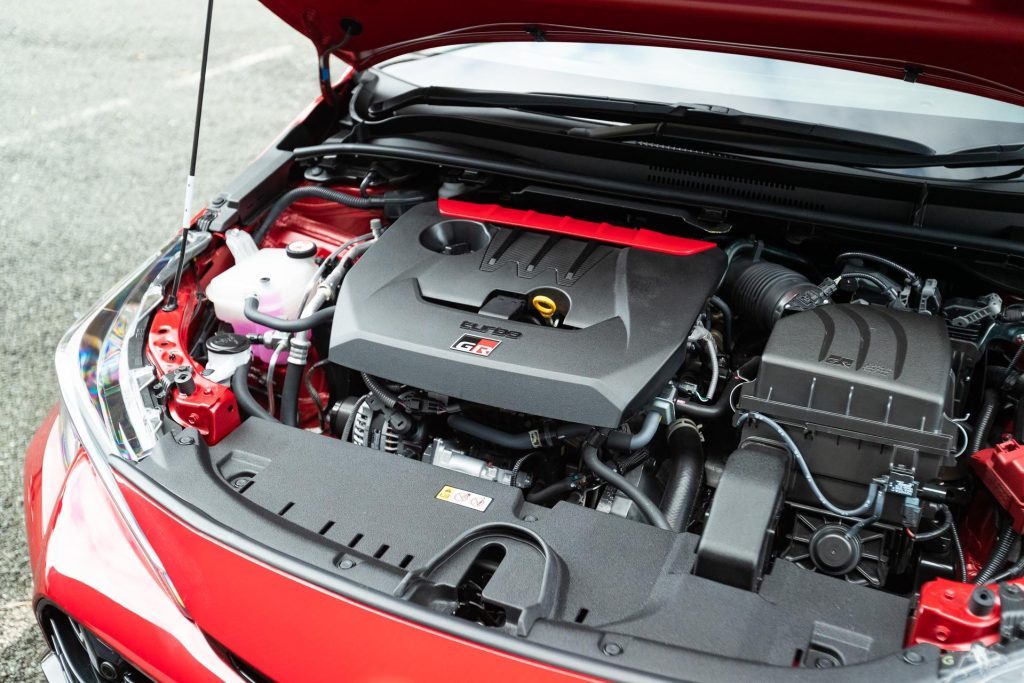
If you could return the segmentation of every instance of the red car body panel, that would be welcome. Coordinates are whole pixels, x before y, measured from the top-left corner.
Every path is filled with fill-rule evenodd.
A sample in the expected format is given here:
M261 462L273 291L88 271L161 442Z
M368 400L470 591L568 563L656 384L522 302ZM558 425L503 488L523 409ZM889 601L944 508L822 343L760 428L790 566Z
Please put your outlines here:
M86 457L79 457L65 470L53 411L33 438L26 455L25 480L26 520L37 603L45 599L75 618L147 674L159 681L244 681L211 644L211 639L257 670L275 680L322 681L395 681L464 680L470 674L483 681L594 681L598 680L469 642L372 609L282 573L213 540L191 528L126 483L120 484L134 512L182 595L193 623L180 612L142 561Z
M1024 5L997 0L849 0L842 2L807 0L764 2L757 0L580 0L454 3L395 0L356 3L333 0L262 0L263 4L313 41L318 52L332 51L358 70L403 53L436 46L479 42L544 40L642 44L710 50L784 59L896 77L1024 104L1024 70L1019 66L1024 55ZM359 32L339 48L344 35L343 20L358 22Z
M25 467L25 503L27 532L36 603L46 599L82 623L146 674L160 681L243 681L213 649L198 627L183 615L147 568L87 459L81 455L66 470L53 410L27 448Z

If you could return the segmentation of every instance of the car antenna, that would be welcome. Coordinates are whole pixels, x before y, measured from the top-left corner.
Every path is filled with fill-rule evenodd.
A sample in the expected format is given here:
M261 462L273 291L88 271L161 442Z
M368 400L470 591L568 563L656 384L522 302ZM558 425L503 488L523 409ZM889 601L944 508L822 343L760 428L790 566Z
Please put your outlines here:
M197 159L199 136L206 77L213 7L213 0L208 0L197 100L189 171L186 183L181 235L181 242L178 263L171 291L167 301L163 307L165 311L174 311L178 305L178 293L186 261L186 254L188 239L188 235L191 225L191 214Z

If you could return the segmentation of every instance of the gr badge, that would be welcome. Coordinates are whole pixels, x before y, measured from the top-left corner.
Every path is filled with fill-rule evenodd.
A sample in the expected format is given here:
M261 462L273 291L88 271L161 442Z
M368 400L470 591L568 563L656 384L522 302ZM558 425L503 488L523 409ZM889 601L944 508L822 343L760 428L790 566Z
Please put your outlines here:
M449 348L459 351L473 354L485 357L489 356L501 343L500 341L472 335L463 335Z

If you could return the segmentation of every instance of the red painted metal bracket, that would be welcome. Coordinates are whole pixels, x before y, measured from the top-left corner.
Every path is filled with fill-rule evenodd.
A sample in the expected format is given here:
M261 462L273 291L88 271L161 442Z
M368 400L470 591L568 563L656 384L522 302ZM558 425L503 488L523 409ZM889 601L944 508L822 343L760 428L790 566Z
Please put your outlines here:
M147 343L148 356L154 364L160 377L184 365L192 367L196 390L188 395L182 394L175 386L168 389L167 407L174 419L183 425L196 428L210 444L216 443L240 424L237 404L233 394L228 387L211 381L201 374L203 367L194 361L188 353L189 327L196 312L197 301L195 284L191 273L186 273L182 279L179 295L180 304L173 312L158 308L155 312Z

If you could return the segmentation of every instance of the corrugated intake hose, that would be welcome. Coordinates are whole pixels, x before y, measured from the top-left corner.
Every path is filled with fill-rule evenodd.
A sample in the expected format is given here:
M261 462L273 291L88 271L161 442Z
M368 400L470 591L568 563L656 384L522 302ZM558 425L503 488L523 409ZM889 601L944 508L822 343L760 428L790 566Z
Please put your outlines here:
M240 411L243 415L261 418L276 422L279 421L271 414L252 396L248 384L248 375L249 365L245 364L236 369L231 381L231 387Z
M1000 399L999 394L995 389L989 389L985 392L981 410L975 425L975 429L969 445L968 455L976 453L986 447L988 439L988 434L991 429L994 418L998 408Z
M608 484L615 487L622 494L633 501L643 516L653 525L665 530L671 529L664 515L654 502L635 486L600 460L598 447L588 441L583 448L583 460L589 469Z
M1015 541L1021 536L1012 530L1012 521L1008 518L1001 526L1001 532L998 540L989 558L975 578L975 584L984 584L989 582L1003 567Z
M660 507L671 529L681 533L687 529L700 488L704 466L703 444L697 424L688 419L679 419L668 426L668 446L670 458L666 466L668 474Z
M430 199L424 194L408 194L397 197L380 196L372 197L362 197L320 186L303 186L291 190L282 195L273 205L257 229L252 236L257 245L261 243L272 226L280 216L291 204L300 199L312 197L334 202L352 208L364 209L395 204L421 203Z
M298 426L298 401L302 376L304 372L305 364L299 364L288 362L282 390L280 414L282 423L289 426Z

